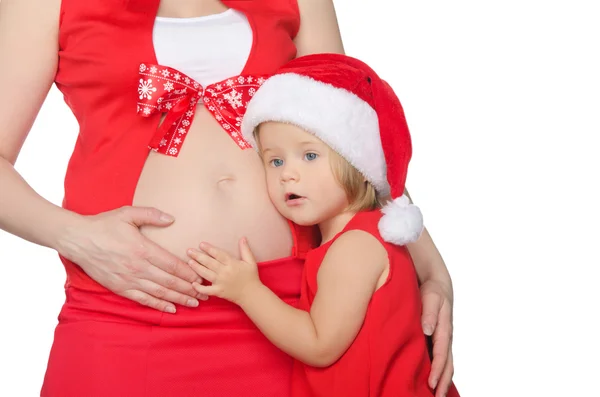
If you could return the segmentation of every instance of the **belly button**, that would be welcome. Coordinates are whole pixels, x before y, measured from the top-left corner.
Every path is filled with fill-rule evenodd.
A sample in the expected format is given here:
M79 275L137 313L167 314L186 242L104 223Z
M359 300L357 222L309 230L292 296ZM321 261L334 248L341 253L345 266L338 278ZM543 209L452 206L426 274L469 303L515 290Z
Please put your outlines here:
M226 184L229 182L232 182L236 180L236 178L232 175L226 175L221 177L220 177L217 182L217 184L218 186Z

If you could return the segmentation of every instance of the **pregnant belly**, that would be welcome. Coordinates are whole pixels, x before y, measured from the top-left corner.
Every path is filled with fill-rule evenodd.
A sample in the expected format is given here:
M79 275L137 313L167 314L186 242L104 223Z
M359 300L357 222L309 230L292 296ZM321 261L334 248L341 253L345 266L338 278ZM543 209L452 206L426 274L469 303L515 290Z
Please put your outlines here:
M167 228L143 227L141 233L182 259L186 259L186 249L198 246L200 242L205 241L222 248L238 256L238 241L242 236L246 236L257 260L262 261L289 256L291 252L292 238L287 221L275 210L268 196L261 161L253 149L241 150L204 109L199 108L178 157L173 157L151 152L145 164L136 188L133 205L154 207L175 216L175 222Z

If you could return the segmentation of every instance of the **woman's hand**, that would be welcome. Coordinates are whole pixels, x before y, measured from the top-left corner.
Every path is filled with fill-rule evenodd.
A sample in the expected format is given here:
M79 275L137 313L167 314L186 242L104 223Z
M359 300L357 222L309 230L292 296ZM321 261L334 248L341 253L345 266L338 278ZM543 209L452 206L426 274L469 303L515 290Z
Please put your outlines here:
M435 397L442 397L446 395L451 384L454 371L453 363L452 348L453 325L452 321L453 299L453 289L451 279L445 264L428 231L424 229L419 239L415 242L408 244L407 247L413 260L421 285L421 295L423 307L422 322L423 331L427 335L432 336L433 346L433 357L432 368L429 378L429 386L437 390Z
M241 260L235 258L223 251L206 243L199 244L202 251L194 249L188 250L188 255L193 259L188 262L190 266L199 276L213 284L208 286L194 282L193 286L198 293L219 297L239 305L245 297L252 296L251 289L261 285L256 262L247 242L246 238L241 238L239 244Z
M451 290L441 282L436 280L431 279L424 282L421 286L421 293L423 305L422 323L424 334L432 336L433 346L433 359L431 372L429 378L429 385L436 390L436 397L442 397L446 395L451 384L454 371L452 351L452 339L453 333L452 316L453 298Z
M175 313L176 309L174 303L191 307L198 306L197 294L192 286L192 282L202 282L201 278L185 263L141 234L138 228L144 225L163 227L171 225L174 219L170 216L154 208L131 207L122 208L92 216L80 216L75 224L69 228L59 240L57 249L61 255L77 264L93 279L114 293L149 307L169 313Z

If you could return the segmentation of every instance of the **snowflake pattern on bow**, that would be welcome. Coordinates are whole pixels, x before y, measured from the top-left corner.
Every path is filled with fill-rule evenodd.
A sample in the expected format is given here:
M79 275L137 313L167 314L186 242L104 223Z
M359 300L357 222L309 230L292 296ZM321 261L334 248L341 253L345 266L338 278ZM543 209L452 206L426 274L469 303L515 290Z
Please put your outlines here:
M240 75L203 87L196 81L175 69L164 66L149 64L141 64L139 68L140 81L139 79L137 113L144 117L149 117L157 112L166 113L165 119L157 130L149 144L149 148L160 153L176 157L179 153L194 116L197 105L202 103L242 150L251 147L243 138L240 131L242 119L249 101L265 80L265 76L254 76Z

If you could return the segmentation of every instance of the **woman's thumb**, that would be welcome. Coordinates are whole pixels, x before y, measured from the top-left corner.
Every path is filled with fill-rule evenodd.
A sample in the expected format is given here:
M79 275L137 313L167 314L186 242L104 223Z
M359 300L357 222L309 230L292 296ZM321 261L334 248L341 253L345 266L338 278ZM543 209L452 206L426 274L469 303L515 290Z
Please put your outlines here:
M155 208L147 207L130 207L124 210L126 220L130 223L138 227L146 225L163 226L168 226L175 220L174 217Z

